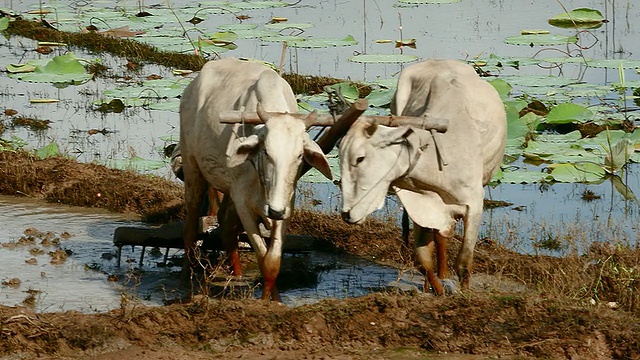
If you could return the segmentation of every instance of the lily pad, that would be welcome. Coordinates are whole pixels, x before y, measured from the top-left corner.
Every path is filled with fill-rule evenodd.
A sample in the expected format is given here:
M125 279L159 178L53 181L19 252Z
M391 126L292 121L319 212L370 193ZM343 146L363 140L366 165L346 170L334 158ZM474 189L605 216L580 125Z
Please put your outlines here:
M404 63L413 62L419 59L416 55L398 54L362 54L360 55L356 55L347 59L350 61L360 63Z
M504 77L503 79L512 85L526 86L531 87L543 87L554 88L574 84L579 83L579 81L571 78L552 76L521 75L517 76L512 76Z
M552 64L574 63L586 63L590 61L592 61L592 59L580 57L581 56L570 57L572 56L567 56L563 57L552 57L544 58L541 60Z
M64 55L56 56L45 65L35 65L35 70L31 72L21 73L13 73L8 76L24 81L35 82L62 83L67 83L80 84L92 78L93 74L88 74L83 66L73 52L69 52Z
M136 156L132 156L131 158L125 159L111 159L104 161L104 165L110 168L118 169L123 170L131 170L139 172L151 171L159 169L166 165L164 161L146 159Z
M301 29L305 29L314 27L314 25L310 23L294 23L282 22L280 23L272 23L264 25L265 28L273 30L281 30L289 28Z
M242 31L247 30L252 30L257 28L258 26L254 24L240 24L236 23L234 24L225 24L217 26L218 29L224 31L232 31L234 32L240 30Z
M556 182L575 183L585 183L598 181L605 177L606 173L602 167L596 164L588 163L581 164L554 164L549 167L553 169L550 175Z
M563 124L579 122L580 123L587 122L593 118L594 113L588 109L580 105L572 103L564 103L553 107L547 115L545 123L550 124Z
M389 105L391 103L395 90L394 88L388 89L390 88L382 88L380 89L376 89L372 90L370 94L364 98L368 100L369 105L375 107L381 107Z
M244 10L250 10L263 9L283 7L291 5L288 3L276 1L247 1L245 2L241 2L229 4L231 8L236 9L241 11Z
M320 38L313 38L301 40L288 41L287 45L296 48L321 48L341 46L350 46L357 45L358 43L353 36L349 35L342 39Z
M620 67L625 68L640 68L640 60L626 59L603 59L599 60L591 60L587 61L587 65L591 67L600 68L619 69Z
M515 45L540 46L563 45L571 43L577 43L577 36L568 36L553 34L535 34L533 35L521 35L513 36L505 38L504 42L508 44Z
M399 3L404 4L440 4L457 3L463 1L461 0L398 0Z
M594 9L584 8L579 8L573 10L568 13L563 13L548 20L548 23L553 26L563 28L589 29L593 29L601 27L605 19L600 11Z
M51 142L51 143L35 151L37 157L41 159L45 159L46 158L60 155L60 152L58 146L55 142Z
M525 184L538 183L544 181L548 175L548 174L538 171L525 170L511 171L504 170L502 174L500 181L504 183L521 184Z
M9 24L9 17L1 17L0 20L0 31L3 31L7 29Z
M288 42L303 41L307 40L303 37L290 35L292 36L279 35L275 33L273 34L267 34L267 36L262 36L261 35L260 40L270 42L287 42L288 45L290 43Z
M36 67L35 65L27 63L28 64L10 64L6 66L6 70L10 73L26 73L35 71Z

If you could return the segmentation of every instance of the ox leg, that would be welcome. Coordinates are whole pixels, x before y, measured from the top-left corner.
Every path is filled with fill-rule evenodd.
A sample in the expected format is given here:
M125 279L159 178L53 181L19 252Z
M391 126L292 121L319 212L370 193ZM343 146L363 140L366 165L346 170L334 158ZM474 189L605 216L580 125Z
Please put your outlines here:
M482 217L482 201L479 203L472 207L470 205L466 216L463 218L464 224L464 232L463 243L458 255L456 262L456 269L460 282L461 289L468 289L469 287L470 276L473 265L473 255L476 242Z
M264 277L266 272L265 269L265 261L268 251L267 245L261 234L258 224L250 213L243 208L236 207L237 214L241 221L256 256L261 273ZM265 281L262 297L262 299L267 299L271 298L274 281L267 285ZM272 238L275 231L275 225L272 229ZM278 263L278 272L279 270L279 261ZM241 202L242 200L237 201Z
M210 216L216 217L223 201L224 197L223 193L212 187L209 187L208 192L209 201L208 214Z
M436 275L434 271L433 261L432 257L435 245L434 230L418 226L414 224L414 239L415 243L416 259L422 267L426 273L425 293L428 289L430 285L437 295L444 295L445 293L443 286L439 279Z
M402 240L403 238L402 255L403 257L408 255L409 254L410 254L409 250L410 226L410 219L406 210L407 209L403 209L402 220L401 219L402 231Z
M186 216L183 233L183 238L185 250L185 261L182 268L181 281L184 285L189 284L191 279L192 271L197 262L196 253L196 242L199 231L199 224L200 210L203 198L207 189L207 183L197 167L194 159L183 159L184 163L185 200L186 206Z
M453 294L456 290L455 285L450 279L450 274L448 266L447 255L447 247L449 238L442 236L439 232L435 231L434 238L436 250L436 255L438 264L438 268L437 273L446 294Z
M275 283L280 270L282 254L283 239L290 220L286 219L281 221L274 221L272 225L270 246L264 258L262 265L262 272L264 279L264 283L262 299L267 300L271 300L280 302L279 292L277 290Z
M222 226L222 240L227 256L227 260L231 268L233 275L237 276L241 276L242 272L239 255L238 240L238 234L242 231L239 217L231 199L227 195L222 201L220 208L221 218L219 222Z

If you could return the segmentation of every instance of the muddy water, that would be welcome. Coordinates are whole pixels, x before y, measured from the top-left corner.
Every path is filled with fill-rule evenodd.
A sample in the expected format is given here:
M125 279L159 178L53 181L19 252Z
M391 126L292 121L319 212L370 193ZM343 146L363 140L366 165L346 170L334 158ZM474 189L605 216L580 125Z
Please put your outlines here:
M104 311L119 307L124 299L149 305L160 305L180 297L183 290L178 285L180 266L161 266L164 254L155 249L146 250L141 272L138 263L142 248L123 247L121 267L117 268L113 238L114 229L121 226L145 226L121 215L98 210L48 204L22 198L0 196L0 223L4 225L0 242L0 283L0 305L29 305L40 311L53 311L76 310L84 312ZM315 302L328 297L351 297L397 285L404 289L420 286L421 278L410 272L401 280L395 268L378 266L371 262L355 257L313 253L308 255L285 256L284 263L304 264L312 279L303 286L282 291L283 302L292 306ZM56 263L51 253L59 249L69 254L66 260ZM170 257L183 255L180 250L170 250ZM60 244L48 244L42 241L46 238ZM17 278L21 282L13 286L7 285ZM261 296L257 288L252 292L255 297ZM24 242L30 236L34 242Z

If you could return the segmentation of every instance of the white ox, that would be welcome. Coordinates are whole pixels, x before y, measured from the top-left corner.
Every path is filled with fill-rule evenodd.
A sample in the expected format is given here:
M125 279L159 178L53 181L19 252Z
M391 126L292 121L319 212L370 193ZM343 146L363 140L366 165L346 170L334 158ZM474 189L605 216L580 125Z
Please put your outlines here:
M284 237L291 216L298 171L303 159L331 179L331 172L325 156L317 144L307 135L305 122L287 114L296 113L298 108L292 89L287 82L271 69L259 63L228 58L206 63L198 76L184 91L180 105L180 145L184 175L187 217L183 234L187 261L183 269L183 279L187 279L195 261L195 243L198 232L199 211L207 188L212 187L224 193L226 201L230 196L232 213L222 220L223 238L236 276L241 273L237 251L237 219L241 222L255 251L264 281L262 299L280 300L274 285L279 271ZM257 110L264 125L222 124L219 115L226 110ZM258 229L260 221L271 229L271 239L268 246ZM268 112L282 113L269 116Z
M437 294L454 291L446 263L446 242L453 235L456 221L462 217L464 224L464 239L456 263L456 269L462 288L468 288L474 250L482 217L484 193L483 186L487 184L502 161L506 138L506 116L503 103L493 87L479 78L471 66L452 60L430 60L407 67L401 72L391 108L393 115L448 119L448 130L443 134L408 126L394 128L376 125L360 120L353 125L340 143L341 183L343 197L342 216L347 223L362 223L368 214L381 207L390 188L396 193L414 223L416 259L426 273L425 291L430 283ZM438 276L434 275L432 257L434 246L438 248Z

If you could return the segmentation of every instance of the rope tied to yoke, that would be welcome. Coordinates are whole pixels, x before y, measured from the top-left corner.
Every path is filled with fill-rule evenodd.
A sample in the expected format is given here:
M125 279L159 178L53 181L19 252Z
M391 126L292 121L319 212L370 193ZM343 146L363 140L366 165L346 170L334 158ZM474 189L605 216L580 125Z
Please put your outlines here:
M438 166L439 171L443 171L445 166L449 165L442 152L441 146L438 145L437 135L438 131L433 128L426 128L426 120L419 129L424 130L428 130L433 142L435 150ZM429 144L427 143L423 145L422 144L418 147L413 159L409 161L409 167L405 174L405 176L412 172L415 167L417 163L418 158L422 155L423 151L427 148ZM405 145L408 149L411 145L405 137ZM422 117L426 118L426 114Z

